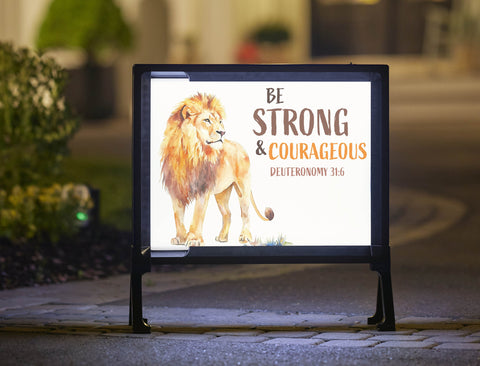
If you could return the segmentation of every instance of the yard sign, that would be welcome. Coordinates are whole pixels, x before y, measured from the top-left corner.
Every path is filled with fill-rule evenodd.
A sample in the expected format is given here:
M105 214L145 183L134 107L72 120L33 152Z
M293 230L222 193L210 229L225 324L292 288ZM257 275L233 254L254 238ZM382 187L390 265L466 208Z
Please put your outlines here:
M367 263L380 274L377 313L368 320L383 329L394 329L388 236L388 67L379 65L135 65L133 72L134 90L133 139L134 161L134 229L131 316L134 330L141 332L149 329L141 316L141 276L150 269L151 263L276 263L294 262Z

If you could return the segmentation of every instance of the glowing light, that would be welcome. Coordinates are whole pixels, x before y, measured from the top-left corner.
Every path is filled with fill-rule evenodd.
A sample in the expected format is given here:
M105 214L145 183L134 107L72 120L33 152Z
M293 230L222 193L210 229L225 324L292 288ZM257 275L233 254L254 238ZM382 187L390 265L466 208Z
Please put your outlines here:
M77 212L76 214L76 218L80 221L87 221L88 219L88 214L84 212Z

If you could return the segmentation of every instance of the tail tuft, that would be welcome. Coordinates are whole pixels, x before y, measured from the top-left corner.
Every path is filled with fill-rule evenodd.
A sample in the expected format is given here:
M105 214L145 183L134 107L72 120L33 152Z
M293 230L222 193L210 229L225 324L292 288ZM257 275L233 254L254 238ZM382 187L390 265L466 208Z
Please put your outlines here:
M272 208L268 207L265 210L265 216L270 222L274 217L274 212Z
M265 210L265 217L261 214L256 205L255 201L253 197L253 194L254 193L250 192L250 199L253 207L259 218L265 221L270 221L273 219L274 215L274 213L272 209L268 207Z

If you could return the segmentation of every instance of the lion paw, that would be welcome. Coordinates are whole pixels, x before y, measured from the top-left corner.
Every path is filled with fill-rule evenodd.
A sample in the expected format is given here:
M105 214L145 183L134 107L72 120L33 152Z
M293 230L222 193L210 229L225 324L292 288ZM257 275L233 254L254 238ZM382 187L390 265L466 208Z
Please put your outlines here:
M203 244L203 242L199 240L189 240L191 241L187 241L186 245L191 247L202 246Z
M179 237L176 237L171 239L171 245L185 245L185 240Z
M184 243L188 246L202 246L204 242L202 236L196 236L195 234L189 233L187 236L186 243Z
M253 241L252 238L252 236L249 230L248 229L244 229L240 235L239 237L239 241L241 244L245 244L250 243Z
M216 236L215 239L216 241L221 242L228 242L228 236L224 236L218 235L220 236Z

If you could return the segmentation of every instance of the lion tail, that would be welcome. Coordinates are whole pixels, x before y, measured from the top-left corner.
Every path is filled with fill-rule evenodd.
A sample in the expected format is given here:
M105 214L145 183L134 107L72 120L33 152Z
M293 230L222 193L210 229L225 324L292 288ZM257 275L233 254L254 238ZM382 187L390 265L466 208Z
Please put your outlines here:
M272 208L268 207L265 210L265 216L261 214L261 213L258 209L253 196L253 194L251 191L250 199L253 207L255 211L260 218L265 221L271 221L274 217L274 212Z

